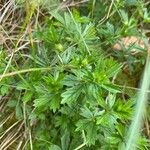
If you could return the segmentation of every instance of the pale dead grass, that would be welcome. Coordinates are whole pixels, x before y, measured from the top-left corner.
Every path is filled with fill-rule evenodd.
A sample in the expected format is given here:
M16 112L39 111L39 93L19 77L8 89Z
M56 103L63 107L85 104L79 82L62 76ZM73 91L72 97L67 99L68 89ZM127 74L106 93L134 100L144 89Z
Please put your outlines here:
M11 64L11 60L13 59L13 53L15 46L16 42L18 39L18 35L20 31L21 27L22 19L22 14L19 13L21 12L17 10L15 4L15 0L8 0L1 4L0 9L0 45L2 49L6 54L6 59L9 59L7 66L3 75L6 73L9 68ZM22 149L23 146L24 148L24 142L27 137L23 136L26 134L25 129L24 121L22 120L17 121L16 119L15 110L11 111L12 112L7 112L7 103L10 99L11 101L11 96L1 96L0 99L0 126L1 130L0 135L0 150L14 150L18 149L18 150ZM24 42L24 36L21 40L21 42L25 44L20 44L19 47L15 50L21 51L19 50L25 49L29 41Z

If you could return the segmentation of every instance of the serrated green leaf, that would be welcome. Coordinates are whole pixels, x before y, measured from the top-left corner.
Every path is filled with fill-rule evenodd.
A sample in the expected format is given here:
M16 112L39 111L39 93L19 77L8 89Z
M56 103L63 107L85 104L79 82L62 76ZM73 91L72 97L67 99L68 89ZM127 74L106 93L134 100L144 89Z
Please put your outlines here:
M102 115L98 117L97 116L97 120L96 124L99 124L97 125L101 124L106 126L114 128L113 127L113 125L117 122L116 118L117 119L114 115L113 117L113 114L109 113L106 113Z
M61 23L64 24L65 24L64 18L56 11L54 10L55 11L51 11L50 14Z
M61 150L61 148L59 146L55 145L51 145L50 150Z
M8 108L9 107L13 107L12 108L16 106L17 105L17 101L15 100L9 100L7 103Z
M78 82L79 82L77 77L73 75L67 75L62 82L63 85L69 86L73 86L78 84Z
M61 104L67 103L68 104L72 103L70 102L75 102L78 98L80 95L82 91L82 86L78 85L71 88L68 88L65 92L61 94L62 98Z
M86 84L85 89L86 87L85 92L86 94L87 92L87 98L88 96L90 100L93 96L96 100L98 98L100 90L98 86L95 84Z
M45 95L46 96L41 96L38 98L34 100L34 106L37 108L44 106L48 106L47 105L49 101L49 98Z
M88 119L93 118L93 114L86 106L85 108L81 108L81 113L79 114L86 118Z
M129 100L125 102L125 103L120 100L117 100L117 101L113 107L114 113L114 115L115 113L117 117L123 120L124 119L131 119L133 112L133 105L135 104L134 100Z
M8 93L9 89L9 88L10 87L6 86L3 85L0 89L2 96L3 96Z
M124 10L120 10L121 16L124 22L126 23L127 22L128 24L128 18L129 20L128 15Z
M92 40L96 39L96 31L94 25L90 23L90 24L86 26L83 33L82 32L83 37L87 40Z
M23 118L23 114L21 106L18 104L16 106L16 117L18 120Z
M122 65L116 64L111 67L107 69L109 70L107 70L106 73L109 78L112 77L118 73L122 67Z
M138 4L138 0L125 0L126 4L130 6L134 6Z
M33 91L26 91L24 95L22 100L25 102L26 102L30 101L33 95Z
M110 94L108 98L109 109L110 108L112 108L116 100L116 95L115 94L113 95Z
M121 92L119 88L116 86L112 84L104 84L100 86L112 93L120 93Z
M56 110L60 108L60 95L55 95L50 98L50 102L49 106L52 111L53 109L54 114L56 111Z
M88 145L94 145L97 139L97 128L93 122L92 122L88 124L86 128L87 128L86 133L87 131L86 141Z
M94 145L97 139L97 127L95 123L96 122L90 121L88 120L90 119L85 119L83 120L79 120L77 123L77 127L76 131L80 131L84 130L86 133L86 141L87 145L90 145L88 146L93 145Z
M30 86L26 83L28 82L24 83L26 82L19 82L17 86L18 91L19 90L28 89L29 87Z
M62 150L68 150L70 142L70 135L68 131L65 131L63 136L61 138L61 144Z

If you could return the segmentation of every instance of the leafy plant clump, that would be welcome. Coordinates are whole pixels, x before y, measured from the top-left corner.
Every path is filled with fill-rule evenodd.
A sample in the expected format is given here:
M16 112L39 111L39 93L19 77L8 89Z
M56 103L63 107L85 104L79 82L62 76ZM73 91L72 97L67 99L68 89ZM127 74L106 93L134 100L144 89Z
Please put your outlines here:
M50 1L17 1L13 4L3 2L2 13L8 18L6 19L0 17L2 21L2 27L0 30L0 116L0 149L7 149L66 150L122 150L126 145L128 129L131 123L137 100L136 97L140 78L146 62L148 42L147 32L148 24L150 21L149 2L142 0L130 0L106 1L100 0L63 2L53 1L51 7L48 8ZM135 149L144 150L149 149L149 118L146 116L143 120L144 126L135 146ZM137 42L126 44L119 40L128 37L135 37L142 39L142 46ZM11 17L17 17L19 12L21 19L13 29L11 24L5 26ZM14 10L11 15L6 10L6 8ZM120 49L115 49L115 43L119 43ZM14 18L11 18L13 23L16 23Z

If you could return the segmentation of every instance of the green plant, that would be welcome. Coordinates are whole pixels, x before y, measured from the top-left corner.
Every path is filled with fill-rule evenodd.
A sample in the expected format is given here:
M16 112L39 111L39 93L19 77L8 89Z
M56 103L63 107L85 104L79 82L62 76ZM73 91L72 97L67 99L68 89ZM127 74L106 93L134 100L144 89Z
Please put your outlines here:
M115 52L112 48L119 38L131 35L142 35L139 31L139 21L143 19L141 27L145 22L145 18L148 20L148 9L144 13L145 15L136 20L136 16L144 10L137 6L140 2L144 8L148 8L143 0L134 2L120 0L111 2L110 6L107 2L92 0L85 4L82 9L77 4L71 7L64 3L64 8L58 7L59 9L48 9L46 3L41 2L28 12L25 17L26 21L22 26L21 36L27 26L29 34L18 40L14 46L15 50L11 56L7 53L5 45L1 46L0 61L0 94L2 97L2 104L0 116L0 142L0 147L7 148L7 137L16 131L17 135L20 139L16 147L29 149L62 150L96 150L94 149L110 150L123 149L126 145L128 128L132 120L137 100L135 91L131 94L123 89L124 86L131 91L140 90L131 83L131 88L124 85L119 85L119 79L123 77L125 66L129 69L128 74L135 75L135 70L140 71L139 68L144 66L146 50L141 50L140 57L136 55L132 55L131 51L124 49L119 52ZM139 135L135 148L140 150L149 149L149 141L144 131ZM23 52L19 49L22 43L28 41L27 47ZM130 79L122 78L122 83ZM18 141L15 135L12 139ZM38 15L42 15L45 14L41 19ZM133 8L128 12L126 9ZM33 3L28 3L29 7ZM8 143L12 143L11 138ZM99 5L102 9L98 10ZM42 12L38 11L40 7ZM13 129L11 133L9 129Z

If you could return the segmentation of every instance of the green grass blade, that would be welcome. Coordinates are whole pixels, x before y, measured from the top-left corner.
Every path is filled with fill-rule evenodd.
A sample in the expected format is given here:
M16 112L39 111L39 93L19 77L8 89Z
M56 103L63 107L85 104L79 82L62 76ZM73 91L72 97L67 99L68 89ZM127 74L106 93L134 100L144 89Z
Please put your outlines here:
M145 69L142 82L141 87L141 89L139 93L138 94L137 104L135 108L135 112L133 120L129 129L127 139L128 139L127 142L125 150L131 150L136 149L137 139L138 141L138 136L140 133L140 129L142 125L142 121L146 108L147 101L148 97L148 92L145 92L149 89L150 85L150 60L148 60Z

